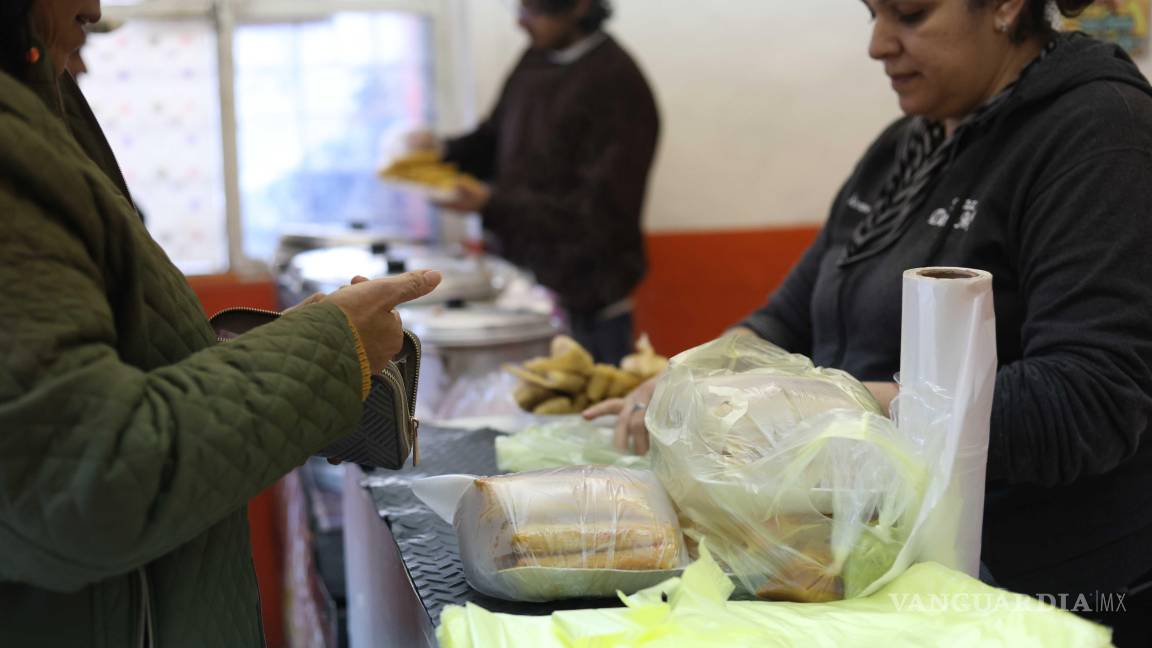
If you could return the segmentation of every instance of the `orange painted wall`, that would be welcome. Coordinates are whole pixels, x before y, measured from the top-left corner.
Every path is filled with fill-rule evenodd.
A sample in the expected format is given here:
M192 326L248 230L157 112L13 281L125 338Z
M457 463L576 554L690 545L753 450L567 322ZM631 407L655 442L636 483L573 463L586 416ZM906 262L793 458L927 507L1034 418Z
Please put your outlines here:
M285 645L283 607L283 542L277 519L278 504L273 487L250 500L248 513L254 563L260 588L263 623L269 648L281 648ZM232 275L190 277L189 282L198 296L205 311L209 316L227 307L244 306L266 309L276 309L275 285L269 280L246 281Z
M264 309L276 309L276 287L271 279L255 280L244 280L235 275L227 274L223 275L192 276L187 279L200 300L206 313L210 316L225 308L239 306L245 306Z
M675 232L648 234L647 241L650 263L649 274L636 293L636 327L638 332L647 332L657 350L662 354L671 355L714 338L764 302L815 238L819 230L816 226L744 230Z

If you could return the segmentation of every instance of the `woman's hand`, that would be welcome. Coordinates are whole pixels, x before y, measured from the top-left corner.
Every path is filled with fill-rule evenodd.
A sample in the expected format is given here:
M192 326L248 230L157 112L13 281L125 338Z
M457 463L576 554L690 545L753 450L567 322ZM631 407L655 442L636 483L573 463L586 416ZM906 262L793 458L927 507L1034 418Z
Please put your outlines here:
M894 382L864 382L863 384L873 395L885 413L890 415L891 405L899 391L899 385Z
M631 450L640 455L646 454L650 448L649 435L644 420L646 409L654 393L657 383L663 375L658 375L641 384L624 398L609 399L587 409L582 413L585 419L590 420L607 415L617 415L614 437L614 446L625 451Z
M439 152L442 147L442 142L431 130L423 129L410 132L403 139L408 152L434 151Z
M450 199L445 201L438 201L434 203L439 207L463 213L479 213L486 207L491 198L491 188L485 183L473 180L457 182L454 196Z
M322 302L328 296L322 292L317 292L312 294L298 303L283 310L283 314L286 314L300 308L313 304ZM355 278L352 282L356 282Z
M324 302L334 304L341 308L361 337L372 373L379 373L403 347L403 327L399 314L393 309L399 305L430 293L441 282L441 273L434 271L414 271L381 279L369 280L363 277L354 278L351 285L342 288L324 298Z

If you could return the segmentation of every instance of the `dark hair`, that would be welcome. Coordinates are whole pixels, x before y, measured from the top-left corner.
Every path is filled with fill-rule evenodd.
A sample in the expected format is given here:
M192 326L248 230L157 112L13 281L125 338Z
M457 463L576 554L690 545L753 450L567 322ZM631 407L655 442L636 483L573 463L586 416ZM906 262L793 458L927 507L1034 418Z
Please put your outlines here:
M1066 17L1073 17L1078 15L1095 2L1095 0L1027 0L1027 4L1022 10L1012 37L1014 42L1022 42L1034 36L1045 36L1052 32L1053 28L1048 16L1048 6L1054 6L1059 13ZM984 8L995 0L969 0L970 6L974 8Z
M612 14L612 8L609 0L592 0L588 14L579 21L579 28L586 33L596 32ZM536 9L547 14L558 14L568 12L575 8L580 0L532 0L530 4Z
M28 67L27 52L32 47L31 8L34 0L2 0L0 4L0 70L23 80L26 76Z

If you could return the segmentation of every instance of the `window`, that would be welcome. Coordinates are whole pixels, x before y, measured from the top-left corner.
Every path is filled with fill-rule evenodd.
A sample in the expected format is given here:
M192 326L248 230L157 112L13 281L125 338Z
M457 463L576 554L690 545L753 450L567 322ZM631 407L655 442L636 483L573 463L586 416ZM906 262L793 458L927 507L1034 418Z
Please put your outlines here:
M271 259L280 230L303 224L355 224L390 229L427 230L429 216L427 204L378 181L374 173L385 160L386 149L406 131L431 121L430 77L427 59L428 32L425 19L404 13L337 13L324 20L287 24L259 24L239 27L236 33L236 89L240 187L245 253L252 258Z
M376 172L401 134L418 125L443 125L450 96L445 0L148 0L104 5L105 20L121 25L109 33L92 34L83 53L89 72L80 82L119 159L130 188L151 232L177 265L188 274L206 274L264 266L272 260L280 233L304 226L349 225L428 236L433 220L426 202L410 193L394 191L376 178Z
M207 21L159 21L132 21L112 33L93 35L83 53L90 72L79 81L120 163L126 181L151 233L180 268L190 274L212 273L228 268L228 248L221 139L216 33Z

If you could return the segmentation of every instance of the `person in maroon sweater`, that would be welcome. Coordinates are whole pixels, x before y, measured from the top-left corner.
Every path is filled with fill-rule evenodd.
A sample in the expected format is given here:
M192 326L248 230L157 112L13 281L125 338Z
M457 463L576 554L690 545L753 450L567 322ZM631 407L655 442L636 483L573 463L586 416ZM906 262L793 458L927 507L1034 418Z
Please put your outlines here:
M409 138L416 147L441 147L444 159L485 182L480 187L460 186L455 199L442 205L460 212L479 212L493 252L534 273L539 282L554 292L567 316L573 335L602 362L616 363L630 351L633 332L631 295L647 269L640 223L649 174L658 139L659 115L650 87L632 57L601 27L612 12L607 0L523 0L518 21L530 38L530 45L508 77L492 113L471 133L439 143L426 136Z

